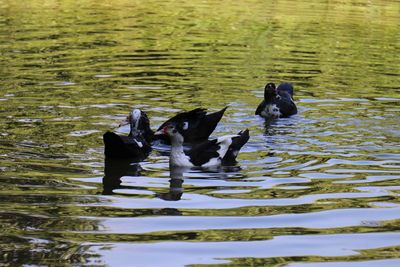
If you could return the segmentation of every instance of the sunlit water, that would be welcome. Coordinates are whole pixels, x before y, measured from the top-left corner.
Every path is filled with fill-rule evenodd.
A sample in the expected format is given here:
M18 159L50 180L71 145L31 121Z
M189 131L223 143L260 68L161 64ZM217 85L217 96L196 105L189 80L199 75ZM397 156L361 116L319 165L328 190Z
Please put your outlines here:
M400 93L400 4L396 1L242 1L0 1L0 265L52 265L164 266L201 265L267 266L400 266ZM114 130L134 105L148 112L153 129L177 112L203 106L213 112L225 106L230 106L213 135L231 134L249 127L251 138L239 156L237 167L211 170L169 169L166 148L158 146L144 162L104 161L101 135L108 130ZM294 84L299 114L287 119L267 123L254 115L266 82L290 81Z

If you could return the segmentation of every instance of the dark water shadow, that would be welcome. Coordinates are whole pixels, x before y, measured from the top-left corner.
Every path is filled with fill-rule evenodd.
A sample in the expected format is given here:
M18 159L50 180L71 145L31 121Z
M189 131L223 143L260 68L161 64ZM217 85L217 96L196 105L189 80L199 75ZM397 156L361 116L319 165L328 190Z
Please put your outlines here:
M116 159L106 158L104 166L104 175L102 183L103 183L103 190L102 195L112 195L114 189L130 188L131 187L121 185L121 177L126 176L140 176L143 170L139 163L140 159L131 158L127 159Z

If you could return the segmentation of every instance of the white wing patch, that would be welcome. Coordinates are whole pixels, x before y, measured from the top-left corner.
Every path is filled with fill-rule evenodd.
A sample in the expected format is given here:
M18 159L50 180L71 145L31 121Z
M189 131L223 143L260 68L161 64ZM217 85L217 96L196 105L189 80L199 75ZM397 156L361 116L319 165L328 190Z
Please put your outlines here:
M228 135L222 136L218 138L217 139L217 143L222 143L227 141L231 143L232 142L232 138L237 137L238 137L240 136L236 134L234 135ZM228 139L230 140L227 140Z
M229 148L229 147L232 143L232 139L235 137L239 137L239 135L228 135L220 137L217 139L217 143L220 145L220 149L216 152L218 153L220 158L223 158L227 152Z
M222 136L217 139L217 143L220 147L218 151L217 149L217 152L219 156L214 158L212 158L206 163L201 166L203 167L209 167L219 165L221 164L221 159L224 157L228 150L232 142L232 140L234 137L238 137L240 135L224 135L226 136Z
M219 158L211 158L208 162L200 166L204 167L208 167L217 166L221 164L221 159Z

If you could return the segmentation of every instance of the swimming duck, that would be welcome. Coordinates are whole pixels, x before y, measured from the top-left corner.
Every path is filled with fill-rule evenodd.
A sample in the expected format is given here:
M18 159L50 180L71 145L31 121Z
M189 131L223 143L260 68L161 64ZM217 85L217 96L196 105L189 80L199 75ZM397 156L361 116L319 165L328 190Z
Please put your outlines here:
M265 86L264 93L264 99L259 105L256 110L255 115L259 115L264 118L268 119L272 119L282 117L288 117L297 113L297 108L293 100L293 86L289 83L284 83L280 84L277 89L274 83L269 83Z
M166 134L162 131L159 131L169 124L182 125L181 132L185 143L194 143L204 141L208 139L208 138L215 129L218 123L221 119L227 107L225 107L219 111L214 113L207 114L206 109L202 108L197 108L190 111L186 112L179 113L173 117L162 124L157 130L157 134L153 135L155 140L159 139L169 144L170 140Z
M241 147L249 140L249 133L248 129L235 135L226 135L213 140L208 140L198 144L187 151L184 151L183 146L184 141L183 132L183 128L185 124L181 125L172 123L168 123L156 133L161 132L169 137L171 142L170 165L173 166L192 167L196 166L207 167L218 166L222 165L226 162L228 164L235 160Z
M130 125L130 133L126 136L119 135L115 133L111 132L106 132L103 136L104 145L105 145L104 153L106 157L115 158L131 158L135 157L139 158L143 158L147 157L151 150L151 141L153 137L153 132L150 128L150 123L146 113L138 109L133 109L127 119Z

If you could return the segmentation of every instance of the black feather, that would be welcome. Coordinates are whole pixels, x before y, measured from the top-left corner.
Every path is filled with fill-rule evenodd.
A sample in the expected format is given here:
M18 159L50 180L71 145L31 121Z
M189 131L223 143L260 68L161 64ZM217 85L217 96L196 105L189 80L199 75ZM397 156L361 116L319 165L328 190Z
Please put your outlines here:
M146 141L143 137L139 137L121 136L116 134L112 132L107 132L103 135L104 149L104 153L106 157L113 158L122 158L145 157L151 152L151 147ZM135 140L142 143L144 145L140 148Z
M193 122L191 123L198 121L202 119L206 116L206 109L202 108L196 108L196 109L186 112L179 113L162 124L157 130L157 131L161 129L166 125L169 124L173 124L177 125L182 124L186 121L189 122Z
M153 140L154 132L151 130L150 125L150 121L146 113L142 111L141 110L141 115L139 121L138 130L139 128L139 134L144 138L147 143L149 143Z
M261 113L265 108L267 104L264 99L263 101L262 99L262 101L258 106L256 110L255 115L261 115Z
M191 150L186 153L190 157L190 161L196 166L200 166L208 162L210 159L218 157L219 155L217 151L220 149L220 145L217 143L217 139L213 139L215 140L208 140L198 144L194 146Z
M297 108L291 97L288 92L283 91L283 92L278 91L278 95L279 94L281 98L276 102L278 108L279 108L281 115L281 117L288 117L292 115L297 114Z
M278 87L277 89L278 93L281 92L286 92L291 96L289 97L293 97L294 91L292 84L285 82L286 83L281 83Z

